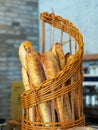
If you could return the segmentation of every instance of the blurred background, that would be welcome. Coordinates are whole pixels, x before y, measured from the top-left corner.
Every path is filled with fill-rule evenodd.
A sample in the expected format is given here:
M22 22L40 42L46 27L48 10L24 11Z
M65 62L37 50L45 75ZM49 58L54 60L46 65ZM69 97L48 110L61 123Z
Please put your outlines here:
M29 40L34 43L33 44L34 48L37 48L35 49L39 50L39 23L39 11L38 6L39 4L37 0L0 0L0 118L9 119L11 118L11 94L12 90L11 89L12 81L22 80L21 79L21 68L19 59L18 54L18 48L21 42L26 41L24 40ZM15 91L17 93L18 93L16 89ZM14 97L13 101L15 99Z
M41 28L40 13L46 11L51 13L54 10L55 14L59 15L69 20L79 29L83 36L84 42L84 50L83 65L84 75L83 90L84 100L85 112L89 118L93 118L98 117L98 44L98 9L98 1L96 0L91 1L87 0L66 0L62 1L56 0L22 0L0 0L0 119L11 119L11 117L16 118L14 117L16 116L11 113L17 108L18 110L18 105L20 105L20 94L22 91L20 87L21 92L17 92L19 89L17 90L21 83L21 67L18 54L18 50L20 43L26 40L28 40L32 42L33 43L33 47L39 51L40 53L41 49ZM49 48L50 44L50 42L48 36L46 36L48 40L47 39L47 43L46 48ZM15 93L17 97L17 93L18 93L18 96L16 101L17 107L13 106L12 103L14 104L15 102ZM45 30L49 32L49 28ZM14 90L12 86L16 86ZM90 117L88 116L93 115Z

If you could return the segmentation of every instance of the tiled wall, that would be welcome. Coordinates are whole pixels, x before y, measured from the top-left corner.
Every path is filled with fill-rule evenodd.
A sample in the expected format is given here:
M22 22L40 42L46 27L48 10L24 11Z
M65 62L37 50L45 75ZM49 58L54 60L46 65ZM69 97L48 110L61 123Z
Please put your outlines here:
M0 118L4 118L9 119L11 110L10 107L11 104L10 100L11 96L11 81L14 80L21 80L21 76L20 71L21 68L19 59L18 54L18 50L19 44L25 40L31 40L29 41L33 42L33 47L39 50L39 36L38 21L39 17L38 8L38 0L0 0Z

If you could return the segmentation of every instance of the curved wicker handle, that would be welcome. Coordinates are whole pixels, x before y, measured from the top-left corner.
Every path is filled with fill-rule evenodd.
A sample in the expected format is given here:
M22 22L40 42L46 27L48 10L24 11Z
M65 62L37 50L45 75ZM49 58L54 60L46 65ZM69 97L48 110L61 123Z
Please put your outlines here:
M40 14L40 19L41 19L43 24L42 25L42 49L44 46L44 34L45 36L44 31L44 27L45 23L44 25L45 22L49 24L54 27L59 29L62 30L62 31L67 33L74 38L77 42L79 46L79 48L83 48L83 44L84 46L83 41L83 40L82 36L80 32L69 20L65 19L60 16L56 16L54 13L50 13L50 15L48 12L44 12ZM80 52L80 49L79 50Z

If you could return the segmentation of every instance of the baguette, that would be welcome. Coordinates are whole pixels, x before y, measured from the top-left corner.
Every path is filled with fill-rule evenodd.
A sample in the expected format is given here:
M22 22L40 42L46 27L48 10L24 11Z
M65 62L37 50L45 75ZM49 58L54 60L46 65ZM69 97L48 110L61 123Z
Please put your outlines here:
M30 89L30 84L27 70L26 57L27 52L26 51L25 45L28 45L29 48L32 48L32 43L28 41L26 41L22 43L21 44L19 47L19 56L22 67L21 73L22 75L22 79L25 91ZM31 108L29 108L27 113L26 111L26 115L30 121L35 121L35 116L34 112L35 114L34 110L35 111L34 107Z
M57 44L53 44L52 49L51 49L55 56L58 62L60 69L61 71L65 66L65 57L62 47L63 46L59 43L55 43ZM63 106L65 118L64 120L67 121L67 122L72 120L71 115L71 108L68 94L67 94L63 96L62 97L63 102L62 100L63 104ZM64 87L64 84L61 86Z
M54 55L51 51L46 51L48 52L44 52L42 55L42 61L44 68L45 74L47 79L50 79L54 77L56 73L60 71L60 69L56 59ZM63 113L63 109L61 101L61 97L59 97L55 99L55 104L55 108L60 121L64 122L64 118L65 118ZM53 112L52 111L52 117L54 117L53 113L54 114L56 113ZM53 99L52 104L53 102L54 104L53 100L54 101ZM51 87L50 89L52 89ZM54 121L53 119L52 121ZM52 109L53 111L53 108Z
M82 95L82 86L79 86L79 87L75 89L75 94L74 98L75 96L74 100L75 114L75 118L76 120L80 118L82 110L82 97L81 99ZM74 75L74 79L75 81L79 79L81 76L81 70L79 67L79 69Z
M39 84L45 80L45 76L42 65L41 60L39 56L39 55L34 48L31 49L27 48L27 53L28 51L26 58L27 65L28 69L28 73L30 78L30 83L31 81L32 86L39 86ZM42 102L44 103L40 103L38 106L39 113L41 118L41 121L46 122L51 122L51 119L50 110L48 106L48 103L46 102ZM40 89L38 88L33 88L34 90L36 89ZM50 126L47 124L45 124L45 126Z
M61 71L64 67L65 65L65 57L62 47L63 46L59 43L55 43L57 44L53 44L51 50L55 56L59 65Z
M74 107L74 91L73 89L69 95L70 97L71 106L72 116L72 120L75 120L75 116L74 111L76 111ZM65 61L66 59L65 63L66 61L66 66L70 61L71 63L72 57L73 57L71 53L67 53L65 56ZM74 82L74 76L72 76L71 79L68 80L66 84L71 84L71 82Z
M73 109L73 114L74 112L73 119L75 119L76 120L80 118L81 113L82 109L82 104L81 106L82 102L82 99L79 97L82 97L82 87L79 87L75 89L73 93L72 91L73 95L72 97L75 97L70 99L73 101L70 101L75 103L73 104L72 102L72 106L74 106ZM78 80L79 77L81 77L81 70L80 67L76 73L75 71L75 73L72 77L71 81L73 82ZM67 53L65 57L66 59L66 65L68 61L69 62L70 62L72 57L73 56L69 53Z
M28 46L28 48L32 48L32 43L28 41L24 41L24 42L20 44L19 49L19 57L22 67L25 67L23 68L27 71L26 59L24 58L26 58L26 54L27 54L25 46Z

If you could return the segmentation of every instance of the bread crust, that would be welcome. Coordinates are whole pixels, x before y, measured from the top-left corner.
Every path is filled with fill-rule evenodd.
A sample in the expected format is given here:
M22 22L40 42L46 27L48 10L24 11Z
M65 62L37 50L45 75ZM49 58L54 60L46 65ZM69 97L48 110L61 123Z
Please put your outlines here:
M74 104L74 95L75 93L73 89L69 94L70 98L71 107L72 115L72 120L75 120L75 116L74 111L75 111ZM69 52L68 53L67 52L65 56L66 64L66 65L72 62L73 55ZM70 84L74 82L74 74L67 82L67 84Z
M41 89L38 87L40 86L38 85L46 79L45 76L44 71L42 65L41 59L40 59L39 55L33 47L30 51L30 48L29 50L26 57L27 65L28 69L28 73L30 78L31 85L34 87L31 87L35 90L38 89L36 90ZM46 102L42 102L44 103L40 103L38 106L39 110L38 108L41 117L41 121L46 122L51 122L51 119L50 110L48 106L48 103ZM48 126L48 124L45 124L45 126ZM37 85L37 89L36 87Z
M50 79L54 77L60 70L58 63L52 51L46 51L48 52L44 52L42 55L42 61L44 68L45 74L47 79ZM64 122L64 117L65 119L62 105L61 98L62 97L59 97L55 99L55 108L56 110L60 121Z
M60 70L64 70L63 69L65 66L66 62L65 61L65 57L63 49L61 44L60 43L56 43L55 45L54 43L51 49L51 50L54 54L56 58L60 68ZM61 101L63 102L63 106L62 106L64 110L63 109L64 113L64 121L71 121L72 119L71 115L72 117L71 112L71 108L68 94L67 94L63 96L61 96ZM65 83L61 86L64 87L66 83Z
M21 71L22 79L25 91L30 89L30 85L28 73L27 69L26 58L27 52L26 47L29 46L27 47L32 48L32 43L28 41L24 41L26 42L21 43L19 47L19 56L22 68ZM27 119L29 119L31 121L35 121L35 109L36 108L32 107L28 109L28 112L26 112Z

